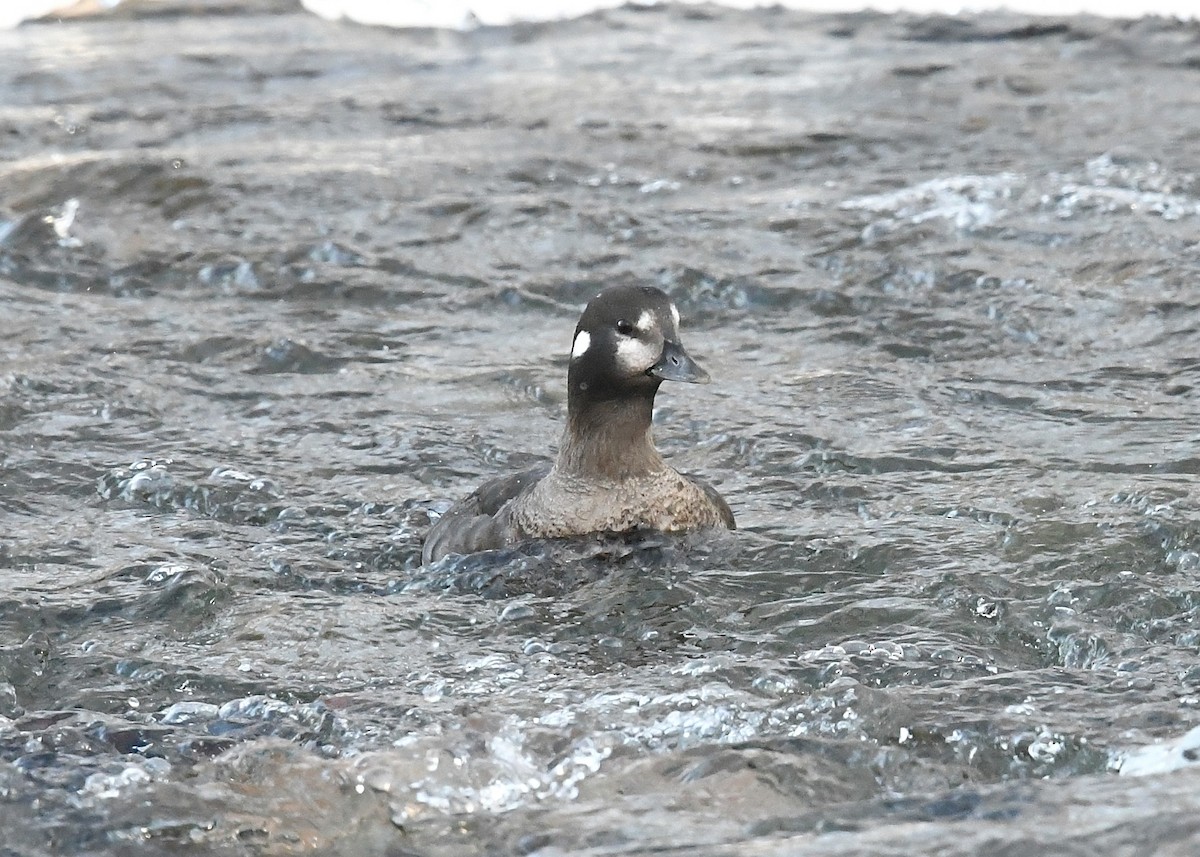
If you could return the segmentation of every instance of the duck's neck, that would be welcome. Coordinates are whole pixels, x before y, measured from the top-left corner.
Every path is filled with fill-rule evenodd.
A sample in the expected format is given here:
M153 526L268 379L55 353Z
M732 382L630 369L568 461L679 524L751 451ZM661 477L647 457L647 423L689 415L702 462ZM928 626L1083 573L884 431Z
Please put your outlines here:
M651 475L665 469L666 465L653 443L651 424L655 389L650 389L632 396L627 395L616 399L595 399L570 396L568 421L556 463L559 472L572 477L613 482Z

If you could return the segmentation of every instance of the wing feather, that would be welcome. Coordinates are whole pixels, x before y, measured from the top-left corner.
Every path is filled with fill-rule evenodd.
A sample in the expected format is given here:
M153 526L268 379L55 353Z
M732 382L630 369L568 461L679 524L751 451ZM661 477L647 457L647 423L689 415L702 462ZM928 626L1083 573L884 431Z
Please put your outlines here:
M467 554L503 547L508 537L505 524L496 517L504 505L549 473L550 463L543 463L529 469L487 481L471 494L454 504L432 527L423 545L422 558L424 563L434 562L449 554Z

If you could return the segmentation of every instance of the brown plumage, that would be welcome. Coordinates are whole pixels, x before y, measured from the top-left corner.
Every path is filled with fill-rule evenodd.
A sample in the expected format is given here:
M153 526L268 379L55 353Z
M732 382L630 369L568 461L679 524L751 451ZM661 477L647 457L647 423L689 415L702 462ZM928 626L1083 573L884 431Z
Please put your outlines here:
M622 532L639 528L680 531L719 527L736 528L732 512L720 494L705 482L679 473L665 462L655 447L650 429L654 397L663 379L705 383L709 377L684 351L678 337L678 314L665 293L653 287L618 286L601 291L585 308L576 329L568 375L568 419L556 462L488 481L449 509L433 526L423 548L423 562L433 562L449 554L464 554L502 547L525 539L564 537L596 532Z

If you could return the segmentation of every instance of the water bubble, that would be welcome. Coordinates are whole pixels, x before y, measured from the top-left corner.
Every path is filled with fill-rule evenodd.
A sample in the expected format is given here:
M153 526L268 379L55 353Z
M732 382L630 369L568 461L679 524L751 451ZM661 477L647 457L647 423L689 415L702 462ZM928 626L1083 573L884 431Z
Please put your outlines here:
M655 194L665 192L673 192L680 189L681 185L678 181L659 179L642 184L639 188L639 192L645 194Z
M159 721L164 724L173 725L206 720L215 720L219 715L218 705L195 701L186 701L173 704L161 712L158 716Z
M1066 746L1065 741L1059 736L1044 730L1029 745L1026 752L1035 761L1043 763L1053 762L1062 753Z
M59 215L48 215L43 218L44 222L52 226L54 232L57 237L59 246L66 247L78 247L83 244L80 240L71 236L70 231L74 223L81 204L77 198L70 198L64 203Z
M509 603L501 612L499 619L500 622L510 622L521 621L535 618L537 614L533 607L524 603Z

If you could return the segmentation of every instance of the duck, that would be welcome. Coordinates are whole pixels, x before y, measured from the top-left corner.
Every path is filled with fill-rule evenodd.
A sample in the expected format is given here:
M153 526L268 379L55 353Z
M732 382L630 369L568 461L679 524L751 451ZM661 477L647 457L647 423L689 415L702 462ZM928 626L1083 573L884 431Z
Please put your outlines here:
M730 506L711 484L671 468L656 448L651 431L655 397L662 382L708 383L710 375L686 352L679 338L679 311L664 291L653 286L617 285L603 289L588 302L575 329L567 372L568 398L567 419L556 457L550 462L488 481L454 504L434 523L423 544L422 561L428 565L452 554L464 555L503 548L528 540L566 538L598 533L623 533L643 529L676 532L737 527Z

